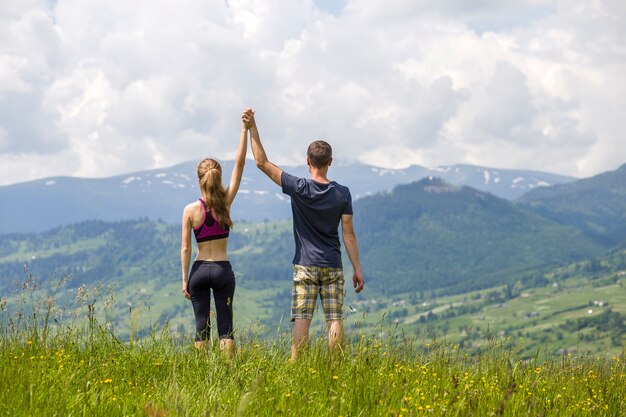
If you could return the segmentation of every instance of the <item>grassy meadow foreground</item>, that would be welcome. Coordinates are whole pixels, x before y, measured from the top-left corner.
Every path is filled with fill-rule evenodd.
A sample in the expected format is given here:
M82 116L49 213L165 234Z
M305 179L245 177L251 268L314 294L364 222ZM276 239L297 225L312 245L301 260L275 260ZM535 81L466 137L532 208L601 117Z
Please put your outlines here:
M288 297L286 285L247 283L238 288L236 310L237 354L234 359L223 358L215 347L204 353L192 348L191 310L182 298L178 282L134 282L115 292L113 284L73 285L65 275L37 276L26 270L26 280L15 281L0 301L0 416L278 416L586 416L623 416L626 405L626 366L624 354L624 288L626 249L620 249L600 258L524 275L514 283L458 294L407 292L360 299L348 291L345 351L330 358L322 338L324 325L318 310L312 329L313 340L310 350L295 365L288 362L290 326L279 310Z
M500 415L509 416L579 416L583 415L618 416L626 409L626 366L623 355L605 358L568 355L548 360L521 360L515 342L507 338L490 339L480 355L473 355L459 346L432 340L405 339L387 329L385 339L355 334L347 341L343 354L328 356L323 339L314 340L307 353L295 365L288 362L288 337L260 339L254 329L239 334L237 356L233 359L224 358L215 347L205 352L191 348L191 341L175 336L165 327L141 339L120 340L106 323L99 322L96 304L89 304L82 319L73 320L71 325L55 322L55 312L42 299L42 311L9 317L4 308L0 331L0 415L13 416L110 416L121 415L170 416L413 416L421 415L480 416Z

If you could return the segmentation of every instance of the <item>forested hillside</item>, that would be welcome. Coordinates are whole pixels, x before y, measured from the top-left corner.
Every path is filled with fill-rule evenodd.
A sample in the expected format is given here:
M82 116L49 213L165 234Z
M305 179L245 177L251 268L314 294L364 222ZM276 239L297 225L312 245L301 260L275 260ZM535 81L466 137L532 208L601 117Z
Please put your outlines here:
M564 226L492 195L467 187L451 186L438 179L425 179L419 182L396 187L392 193L363 198L357 205L355 223L362 249L365 268L372 280L388 293L399 292L413 288L428 289L451 287L455 291L465 291L512 281L519 273L530 268L566 263L599 254L608 247L601 245L571 226Z
M111 282L151 282L166 283L180 280L180 226L142 219L133 221L107 222L95 221L83 222L41 233L0 235L0 288L7 292L13 281L20 281L25 277L25 264L30 273L46 278L53 274L70 276L69 284L74 287L84 283L101 282L105 284ZM243 223L236 224L230 239L231 259L236 267L238 280L253 282L288 278L290 269L291 237L290 222L274 222L255 225Z
M626 249L623 245L602 256L563 266L530 268L508 276L511 280L487 286L479 290L457 293L458 287L435 287L431 290L418 283L401 287L402 282L393 275L386 281L375 281L372 266L366 267L366 290L357 297L347 285L347 314L348 332L363 328L373 332L385 321L397 324L405 334L441 338L480 348L491 334L526 338L524 354L531 355L540 347L550 354L574 350L586 352L617 351L626 331L626 305L624 301L626 278ZM115 284L111 294L115 302L106 316L118 331L127 334L135 309L147 308L138 334L147 335L151 324L168 322L182 335L192 334L192 308L180 293L180 276L178 258L178 227L150 221L108 223L95 222L83 223L42 234L3 236L0 240L1 253L0 260L0 303L12 310L20 301L12 296L34 290L24 286L27 276L24 271L24 263L47 289L53 288L64 273L72 273L57 298L61 304L71 308L80 294L90 302L106 303L102 292L88 290L98 282L103 284L105 293L109 284ZM241 329L260 321L268 333L275 332L289 315L291 242L290 223L284 222L259 225L238 224L232 234L232 258L237 278L236 321ZM31 284L41 285L36 278ZM85 283L83 291L76 288Z
M610 245L618 244L626 239L626 163L616 170L566 184L561 184L534 190L520 197L518 201L534 210L538 213L561 223L574 226Z
M544 218L504 200L468 187L455 187L436 179L426 179L419 182L395 188L393 192L364 198L355 203L355 224L369 288L387 294L416 290L444 288L459 292L511 281L521 272L530 268L566 263L601 253L606 247L587 237L580 231ZM179 226L144 219L135 221L105 222L97 221L83 222L41 233L0 235L0 275L5 289L11 280L23 276L25 262L34 274L71 274L73 283L121 281L169 282L179 280ZM230 255L240 281L252 286L269 281L289 281L294 242L289 221L256 224L237 223L230 237Z

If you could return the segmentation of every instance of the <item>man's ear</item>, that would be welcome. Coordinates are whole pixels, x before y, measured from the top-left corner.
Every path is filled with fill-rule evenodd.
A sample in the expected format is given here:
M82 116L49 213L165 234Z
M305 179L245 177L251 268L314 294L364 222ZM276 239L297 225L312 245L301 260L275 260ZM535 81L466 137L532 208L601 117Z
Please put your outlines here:
M307 166L311 167L311 165L309 157L307 156L306 160Z
M330 162L329 160L328 166L331 166L333 159L331 156Z

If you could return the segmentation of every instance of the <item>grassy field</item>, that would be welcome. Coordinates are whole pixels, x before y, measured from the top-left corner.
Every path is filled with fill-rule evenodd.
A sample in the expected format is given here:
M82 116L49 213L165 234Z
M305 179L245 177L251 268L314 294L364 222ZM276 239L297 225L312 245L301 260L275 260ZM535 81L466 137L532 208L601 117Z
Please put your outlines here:
M72 308L59 302L68 298L62 280L46 287L34 280L23 282L20 293L0 303L0 416L98 415L189 416L406 416L429 415L470 416L581 416L621 416L626 408L626 365L623 351L615 348L596 355L586 354L581 349L560 355L529 354L528 340L523 337L487 332L482 336L475 335L465 344L434 336L429 321L419 325L422 314L445 314L473 302L482 308L475 312L496 323L545 307L541 315L566 321L586 312L563 307L587 302L590 290L574 275L556 287L551 284L530 293L522 292L498 308L489 302L494 289L409 305L423 311L393 320L394 313L408 308L401 296L365 303L351 298L347 339L343 352L329 356L322 336L325 332L318 314L309 351L296 363L288 363L289 326L269 329L257 318L280 288L240 289L240 300L236 358L223 358L214 344L207 352L193 349L190 328L181 328L191 317L179 300L179 285L131 287L119 294L109 288L83 287L75 293ZM620 297L613 278L600 277L594 281L601 295ZM376 309L365 314L366 307L379 306L383 318ZM126 308L123 321L115 308ZM163 317L163 311L176 311L172 317ZM533 326L541 327L540 315ZM423 331L411 332L411 325ZM523 318L518 323L529 325Z
M626 338L624 319L626 315L626 277L616 272L603 273L592 279L583 273L573 273L571 267L550 272L544 285L530 287L512 286L508 292L505 285L457 295L438 295L409 293L381 296L368 292L367 286L363 296L357 297L349 287L346 293L346 325L348 333L362 333L370 336L379 335L382 326L389 325L407 337L435 338L460 345L473 351L480 351L491 336L503 340L517 340L520 353L525 357L533 356L539 351L541 356L558 356L569 353L615 356L622 352ZM275 336L282 329L288 328L289 284L287 276L285 282L265 285L259 288L253 287L248 283L238 286L235 303L236 328L243 329L258 324L263 327L262 334ZM183 334L191 334L191 309L180 295L179 283L172 283L164 286L144 288L145 305L151 306L143 312L143 327L167 320ZM135 286L126 288L117 305L117 328L122 333L127 327L128 318L127 303L141 299L141 289ZM313 327L318 335L325 333L321 314L316 314ZM619 316L621 322L610 328L602 323L611 321L610 314ZM317 309L321 313L319 303Z
M626 272L612 268L592 276L585 272L584 262L552 270L543 274L543 284L501 286L462 294L407 293L382 296L367 287L361 296L357 296L348 287L346 297L346 328L349 336L364 334L369 337L378 337L392 327L397 335L429 339L433 338L459 345L472 354L479 353L487 346L486 340L515 341L520 357L559 357L567 353L609 357L621 355L626 337L624 318L626 314ZM32 303L35 298L54 293L57 304L55 308L74 318L82 316L77 307L94 302L107 306L101 313L101 317L120 339L128 340L131 329L138 338L147 335L154 326L168 325L172 334L178 337L190 337L193 333L193 315L189 302L182 297L178 280L163 282L158 280L132 281L120 287L83 286L80 290L55 283L60 277L37 280L31 277L33 282L20 283L6 300L10 311L16 303ZM237 284L235 307L235 331L254 328L261 337L275 337L282 331L289 330L288 312L289 304L289 276L282 281L258 283L244 280ZM316 336L324 335L325 331L319 306L312 328ZM33 289L37 285L38 289L29 295L18 287Z
M393 326L382 325L379 337L352 332L342 353L329 356L323 339L316 339L297 363L288 363L289 338L282 333L272 338L259 338L259 329L253 326L240 330L235 359L225 358L213 347L207 351L195 351L189 338L178 336L168 328L154 329L141 339L131 336L127 341L120 340L106 320L105 302L98 302L76 307L83 313L81 318L65 320L64 313L55 309L54 300L48 298L11 315L3 303L0 333L0 416L121 416L125 415L162 416L406 416L429 415L469 416L533 416L620 416L626 408L626 367L623 354L615 357L595 357L571 354L548 360L533 358L521 360L516 342L490 338L479 356L473 355L457 344L447 344L431 339L401 336Z

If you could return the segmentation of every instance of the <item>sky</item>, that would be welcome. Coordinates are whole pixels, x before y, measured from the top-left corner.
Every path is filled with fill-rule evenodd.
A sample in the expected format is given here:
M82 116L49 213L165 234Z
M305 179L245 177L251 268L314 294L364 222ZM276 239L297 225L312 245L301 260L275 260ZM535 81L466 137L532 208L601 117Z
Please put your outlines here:
M59 175L101 177L161 167L204 158L233 159L239 136L242 109L252 106L269 159L279 164L304 164L306 148L311 140L325 139L333 146L335 160L360 162L397 169L413 164L428 166L462 163L500 168L529 169L585 177L616 168L626 162L626 2L620 0L440 0L433 2L406 0L149 0L1 0L0 5L0 185Z

